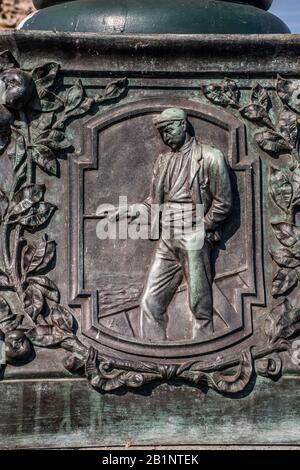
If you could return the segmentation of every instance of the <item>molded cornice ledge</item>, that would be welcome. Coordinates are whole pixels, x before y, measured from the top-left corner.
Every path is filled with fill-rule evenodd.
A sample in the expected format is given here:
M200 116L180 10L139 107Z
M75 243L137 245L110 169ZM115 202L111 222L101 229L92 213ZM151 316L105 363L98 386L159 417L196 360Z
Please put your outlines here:
M272 74L277 73L292 74L300 70L300 35L175 35L171 34L157 35L100 35L92 33L61 33L36 31L32 32L13 31L0 33L0 50L10 49L19 60L24 68L31 67L33 60L45 62L51 60L59 61L63 69L67 71L81 71L105 74L107 72L131 75L141 73L151 75L158 67L166 73L184 74L221 73L257 74L261 73ZM112 61L112 51L115 55Z

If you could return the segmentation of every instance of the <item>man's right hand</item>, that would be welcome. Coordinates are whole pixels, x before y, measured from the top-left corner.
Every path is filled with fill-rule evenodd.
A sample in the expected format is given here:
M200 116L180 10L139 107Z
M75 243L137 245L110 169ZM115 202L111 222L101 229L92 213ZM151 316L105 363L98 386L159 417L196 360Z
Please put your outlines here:
M211 231L207 231L205 236L205 240L207 240L210 244L214 244L215 240L215 233Z

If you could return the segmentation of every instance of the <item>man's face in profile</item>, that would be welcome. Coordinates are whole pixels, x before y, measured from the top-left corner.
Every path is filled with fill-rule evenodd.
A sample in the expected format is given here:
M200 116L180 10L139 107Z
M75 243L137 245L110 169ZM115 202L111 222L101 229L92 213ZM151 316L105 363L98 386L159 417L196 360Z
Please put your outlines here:
M175 120L167 123L162 127L160 128L160 132L163 142L167 145L174 151L179 150L185 142L186 132L186 121L182 120Z

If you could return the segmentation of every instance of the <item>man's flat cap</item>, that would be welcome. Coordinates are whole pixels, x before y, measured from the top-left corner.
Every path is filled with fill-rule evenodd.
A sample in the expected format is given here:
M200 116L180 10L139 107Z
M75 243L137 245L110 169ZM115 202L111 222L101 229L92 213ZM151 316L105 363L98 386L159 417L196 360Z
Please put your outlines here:
M168 123L174 121L180 121L184 120L188 117L187 116L185 111L179 108L169 108L165 110L159 115L160 116L154 118L153 121L156 127L162 127Z

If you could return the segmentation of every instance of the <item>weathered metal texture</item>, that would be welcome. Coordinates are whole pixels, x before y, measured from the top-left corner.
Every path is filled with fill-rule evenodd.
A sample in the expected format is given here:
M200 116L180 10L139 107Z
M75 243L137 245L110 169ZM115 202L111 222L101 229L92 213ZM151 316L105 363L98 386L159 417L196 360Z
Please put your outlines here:
M267 11L270 5L269 1L230 2L219 0L187 0L183 1L163 0L158 4L156 0L144 0L140 2L133 0L117 0L110 2L103 0L78 0L74 2L37 2L37 7L48 6L37 11L22 24L22 29L29 30L41 30L79 32L92 32L104 34L157 34L162 33L191 34L282 34L290 32L289 28L279 18Z
M5 383L1 386L0 417L1 448L62 448L119 447L129 449L133 446L191 446L195 448L198 444L213 446L232 445L283 446L299 446L300 435L298 406L299 398L299 380L290 377L271 385L267 380L260 378L256 384L252 397L241 397L234 401L214 393L199 394L197 390L184 386L180 388L173 385L162 385L149 389L145 393L106 395L96 394L81 380L48 382Z
M294 444L298 442L299 414L295 404L298 394L300 309L299 286L299 140L300 40L298 36L214 36L202 39L194 36L106 36L19 32L1 34L1 65L0 82L5 89L1 135L1 257L0 340L4 340L7 361L0 388L2 446L58 446L79 446L122 445L131 439L134 445L157 444ZM197 251L200 268L188 272L170 244L162 255L160 240L100 240L96 231L101 217L100 204L116 204L120 195L141 206L155 201L157 192L170 202L180 203L183 189L185 197L194 200L197 190L205 201L206 242L211 244L209 259L207 245ZM176 270L186 282L179 285L164 261L176 260ZM144 294L153 291L153 278L164 294L158 298ZM150 322L152 338L141 326L145 315ZM167 313L169 319L158 328L159 315ZM27 424L33 418L36 431L32 434ZM158 270L150 260L164 259ZM209 282L203 285L203 272L208 273ZM165 284L165 274L176 288ZM87 389L84 376L95 390ZM179 175L175 183L170 168ZM120 388L120 394L108 394ZM68 435L68 444L61 442ZM191 185L185 185L191 175Z

